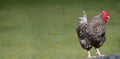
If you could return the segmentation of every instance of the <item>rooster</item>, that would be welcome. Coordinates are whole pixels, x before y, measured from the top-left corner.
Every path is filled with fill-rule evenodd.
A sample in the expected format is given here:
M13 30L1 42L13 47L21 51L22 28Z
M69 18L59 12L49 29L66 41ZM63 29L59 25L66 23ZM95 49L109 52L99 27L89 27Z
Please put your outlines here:
M102 46L106 39L106 32L105 34L106 30L106 24L108 23L109 17L109 12L105 10L103 10L100 14L91 18L89 22L87 22L87 17L85 11L83 11L84 15L83 16L78 18L78 24L76 29L79 40L82 48L86 50L87 50L88 54L88 58L92 58L90 51L90 50L93 46L96 50L96 54L99 56L103 56L100 52L98 48L100 48Z

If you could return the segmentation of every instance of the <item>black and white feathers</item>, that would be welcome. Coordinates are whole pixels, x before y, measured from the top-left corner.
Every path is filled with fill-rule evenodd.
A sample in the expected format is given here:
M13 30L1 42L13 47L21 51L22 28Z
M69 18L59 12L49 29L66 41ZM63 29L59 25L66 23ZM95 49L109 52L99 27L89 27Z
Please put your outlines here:
M105 33L106 30L105 27L106 29L105 25L106 25L103 19L102 18L102 14L100 14L91 18L89 22L87 22L87 16L84 10L83 12L83 16L82 17L78 17L78 24L76 29L79 40L82 47L83 48L87 50L89 50L93 47L98 48L102 46L106 38Z

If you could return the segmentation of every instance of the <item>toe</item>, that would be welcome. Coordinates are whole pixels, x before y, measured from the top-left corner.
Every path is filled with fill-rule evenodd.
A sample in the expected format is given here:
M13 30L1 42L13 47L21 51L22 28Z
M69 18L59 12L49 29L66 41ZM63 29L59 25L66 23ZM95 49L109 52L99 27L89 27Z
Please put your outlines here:
M97 57L96 56L89 56L88 59L92 59Z

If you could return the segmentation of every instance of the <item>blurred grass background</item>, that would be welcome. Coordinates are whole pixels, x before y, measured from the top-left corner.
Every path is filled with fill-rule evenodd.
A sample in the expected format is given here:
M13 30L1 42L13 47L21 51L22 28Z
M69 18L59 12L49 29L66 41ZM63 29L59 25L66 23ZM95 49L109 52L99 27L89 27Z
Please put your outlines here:
M78 38L75 30L78 16L82 15L82 10L84 9L86 12L89 18L98 14L103 10L105 9L109 11L111 15L109 22L107 25L107 39L105 43L100 49L101 50L103 54L107 55L112 54L119 54L120 52L120 19L119 21L120 13L120 0L108 0L104 1L100 0L2 0L0 3L0 59L86 59L87 57L87 53L85 50L80 47ZM94 54L95 56L95 52L94 48L91 51L93 56Z

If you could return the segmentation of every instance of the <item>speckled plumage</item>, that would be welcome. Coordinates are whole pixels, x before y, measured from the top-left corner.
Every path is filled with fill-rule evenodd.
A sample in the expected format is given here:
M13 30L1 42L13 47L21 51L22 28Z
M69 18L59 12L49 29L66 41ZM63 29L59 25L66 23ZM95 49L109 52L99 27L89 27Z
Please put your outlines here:
M89 50L93 47L97 48L101 47L106 39L105 33L106 29L105 25L107 24L105 22L102 18L102 14L99 14L99 15L92 17L88 23L78 23L76 30L78 35L79 40L82 47L83 48L87 50Z

